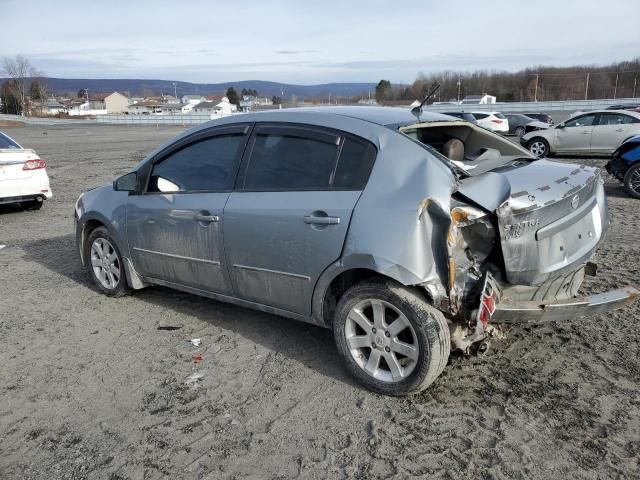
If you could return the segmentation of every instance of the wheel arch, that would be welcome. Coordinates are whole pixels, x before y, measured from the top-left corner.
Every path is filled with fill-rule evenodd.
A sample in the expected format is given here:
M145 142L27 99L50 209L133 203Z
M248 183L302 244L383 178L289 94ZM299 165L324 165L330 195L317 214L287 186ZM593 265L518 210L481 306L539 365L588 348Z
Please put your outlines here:
M419 287L416 281L408 281L406 276L384 273L369 266L355 266L347 268L340 262L329 267L319 279L314 290L312 301L312 313L313 323L326 327L331 328L336 307L340 299L349 288L358 283L365 281L378 280L382 282L389 280L394 281L412 289L427 302L433 305L433 299L428 290Z

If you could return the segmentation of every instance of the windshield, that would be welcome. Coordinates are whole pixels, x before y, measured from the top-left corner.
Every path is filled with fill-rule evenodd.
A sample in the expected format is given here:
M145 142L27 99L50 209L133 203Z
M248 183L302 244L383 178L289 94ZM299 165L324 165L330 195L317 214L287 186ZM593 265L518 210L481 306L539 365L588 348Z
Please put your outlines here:
M0 133L0 149L21 149L20 145L19 145L14 141L7 136L2 133Z

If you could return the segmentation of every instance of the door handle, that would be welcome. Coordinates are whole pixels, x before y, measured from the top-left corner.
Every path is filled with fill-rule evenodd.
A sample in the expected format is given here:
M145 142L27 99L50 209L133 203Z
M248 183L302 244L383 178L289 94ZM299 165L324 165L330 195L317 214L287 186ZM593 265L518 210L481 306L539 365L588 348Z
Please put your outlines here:
M330 225L336 225L340 223L340 217L320 216L308 215L304 217L304 223L307 224Z
M616 129L616 132L622 132L625 130L622 128L618 128L620 129Z
M588 131L583 131L582 133L583 135L591 133Z
M215 215L209 215L200 213L196 213L194 216L194 220L198 222L210 223L219 221L219 217Z

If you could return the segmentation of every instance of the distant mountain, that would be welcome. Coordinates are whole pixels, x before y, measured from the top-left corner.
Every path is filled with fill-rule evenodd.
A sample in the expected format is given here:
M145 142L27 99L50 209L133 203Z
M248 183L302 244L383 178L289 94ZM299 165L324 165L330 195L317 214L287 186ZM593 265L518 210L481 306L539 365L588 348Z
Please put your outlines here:
M256 80L246 80L244 81L228 82L213 84L193 83L176 81L175 88L179 97L186 94L195 94L208 95L223 94L230 86L234 87L239 94L243 88L256 90L260 96L283 96L286 100L295 94L300 99L312 97L347 96L366 95L368 91L375 88L376 83L334 83L315 85L298 85ZM75 94L81 89L87 88L90 95L95 93L116 91L134 96L168 94L174 94L174 82L165 80L139 79L78 79L46 78L46 82L50 90L57 95L68 94ZM0 82L5 80L0 78Z

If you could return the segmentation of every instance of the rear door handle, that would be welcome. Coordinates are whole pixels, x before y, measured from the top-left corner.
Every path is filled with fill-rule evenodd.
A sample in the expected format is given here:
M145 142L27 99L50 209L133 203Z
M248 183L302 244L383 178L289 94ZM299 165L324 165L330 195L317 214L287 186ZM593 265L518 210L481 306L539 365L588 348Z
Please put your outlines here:
M210 223L219 221L219 217L214 215L209 215L198 213L194 215L194 220L198 222Z
M308 215L304 217L304 223L307 224L332 225L336 225L340 223L340 217L320 216Z

